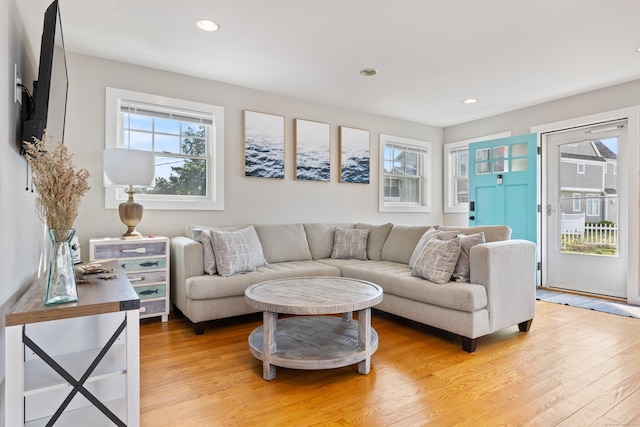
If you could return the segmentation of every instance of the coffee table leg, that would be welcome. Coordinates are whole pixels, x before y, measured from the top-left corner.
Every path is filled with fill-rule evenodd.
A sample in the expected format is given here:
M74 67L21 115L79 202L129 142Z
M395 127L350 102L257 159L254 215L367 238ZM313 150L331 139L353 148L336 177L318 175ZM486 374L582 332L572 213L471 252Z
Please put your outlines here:
M358 363L358 372L362 374L369 374L371 365L370 363L371 353L371 311L369 307L358 311L358 340L359 350L364 351L365 353L365 359Z
M276 376L276 367L270 363L271 355L277 352L277 342L276 338L278 314L279 313L263 311L263 378L266 380L273 380Z

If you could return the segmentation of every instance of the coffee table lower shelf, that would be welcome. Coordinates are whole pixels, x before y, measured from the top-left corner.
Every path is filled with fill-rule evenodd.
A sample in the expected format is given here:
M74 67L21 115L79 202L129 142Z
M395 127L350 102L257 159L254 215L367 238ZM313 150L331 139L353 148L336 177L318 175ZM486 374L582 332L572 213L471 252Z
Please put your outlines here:
M360 349L358 343L358 322L353 320L330 316L298 316L281 319L277 321L276 339L277 345L276 351L268 356L268 361L270 365L288 368L311 370L338 368L369 360L370 356L378 349L378 335L374 329L370 328L370 345L368 349ZM265 362L263 326L259 326L249 336L249 344L251 353L259 360Z

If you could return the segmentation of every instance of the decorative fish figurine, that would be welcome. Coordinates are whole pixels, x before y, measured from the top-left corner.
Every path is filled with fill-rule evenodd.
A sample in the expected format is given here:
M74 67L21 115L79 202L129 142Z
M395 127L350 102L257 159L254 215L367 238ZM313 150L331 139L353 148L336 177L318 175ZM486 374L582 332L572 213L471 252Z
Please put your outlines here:
M146 261L148 262L141 263L140 266L145 267L150 267L156 265L154 266L159 266L159 261L154 262Z
M153 290L147 289L149 290L146 290L139 292L139 295L147 295L158 294L159 292L159 290L157 289Z

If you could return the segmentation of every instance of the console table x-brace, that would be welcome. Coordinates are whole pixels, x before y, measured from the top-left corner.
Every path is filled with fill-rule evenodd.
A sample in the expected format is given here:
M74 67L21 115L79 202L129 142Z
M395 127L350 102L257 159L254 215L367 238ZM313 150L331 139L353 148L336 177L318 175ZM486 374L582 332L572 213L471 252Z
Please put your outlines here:
M80 379L76 379L41 348L26 335L25 326L22 327L22 337L24 345L30 349L57 373L73 387L71 391L54 414L49 420L46 426L53 426L77 393L80 393L90 402L111 420L116 426L126 427L126 424L122 421L108 408L89 391L83 386L87 380L127 326L127 319L125 318L93 361L82 375Z

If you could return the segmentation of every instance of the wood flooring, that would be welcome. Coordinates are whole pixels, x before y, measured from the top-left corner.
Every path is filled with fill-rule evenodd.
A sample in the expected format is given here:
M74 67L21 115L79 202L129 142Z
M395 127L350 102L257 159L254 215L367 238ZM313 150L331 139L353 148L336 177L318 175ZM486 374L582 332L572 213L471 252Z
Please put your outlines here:
M277 368L277 377L270 382L262 379L262 364L250 354L247 342L248 334L261 323L261 315L255 315L210 322L204 335L194 335L192 325L175 311L166 324L156 320L143 321L141 328L141 419L144 426L439 426L640 426L640 320L546 302L536 301L537 313L530 332L522 333L514 326L480 339L475 354L462 351L457 337L444 332L374 310L371 323L379 335L379 349L372 357L371 372L367 375L358 374L356 365L337 369L312 371Z

